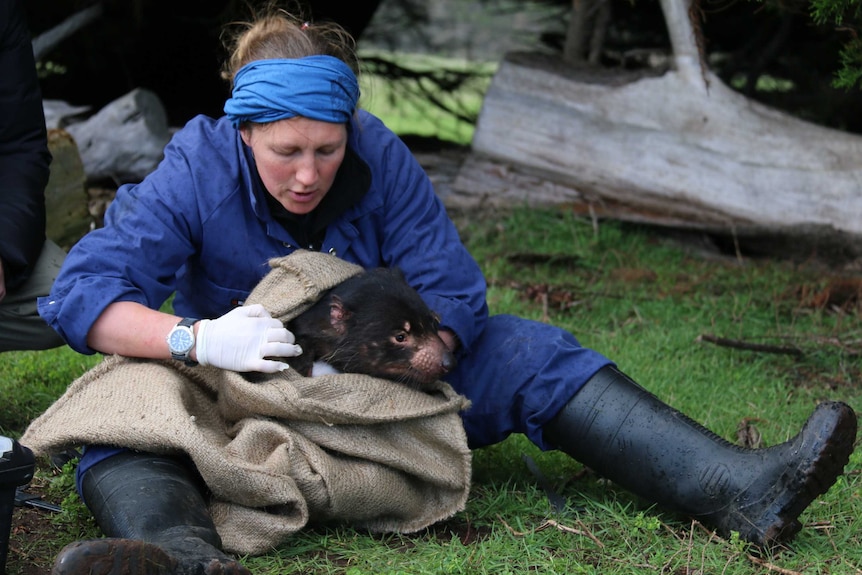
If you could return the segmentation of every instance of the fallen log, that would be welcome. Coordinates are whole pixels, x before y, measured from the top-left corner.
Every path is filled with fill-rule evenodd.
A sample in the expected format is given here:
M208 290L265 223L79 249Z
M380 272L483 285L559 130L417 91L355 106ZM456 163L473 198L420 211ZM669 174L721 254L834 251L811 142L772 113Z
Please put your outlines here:
M155 93L144 89L135 89L105 106L95 114L83 121L69 124L65 128L77 144L88 181L110 180L116 184L140 181L155 168L163 156L163 150L171 136L164 107Z
M43 101L43 111L45 118L46 126L48 130L55 129L61 129L77 121L81 121L83 115L90 112L92 108L89 106L75 106L61 100L51 100L47 99Z
M580 198L598 205L618 204L640 214L642 220L670 221L693 227L726 230L800 231L847 234L858 241L862 235L862 137L809 124L755 103L725 87L717 77L710 77L708 93L693 89L684 77L672 71L656 77L564 67L559 61L535 54L510 54L504 59L486 96L472 144L473 153L489 161L509 166L523 176L546 181L564 191L557 199L564 201ZM468 193L476 177L463 168L453 186L458 193ZM531 204L535 187L522 188L518 201ZM553 202L555 196L539 193L541 200Z
M505 56L485 96L472 143L472 153L454 181L448 202L460 204L507 201L510 205L572 203L592 213L650 223L722 233L738 238L775 238L781 244L808 242L842 251L841 257L862 257L862 137L806 122L765 106L734 92L700 63L685 1L666 0L662 2L674 50L674 69L663 72L635 72L564 64L558 56L520 53Z

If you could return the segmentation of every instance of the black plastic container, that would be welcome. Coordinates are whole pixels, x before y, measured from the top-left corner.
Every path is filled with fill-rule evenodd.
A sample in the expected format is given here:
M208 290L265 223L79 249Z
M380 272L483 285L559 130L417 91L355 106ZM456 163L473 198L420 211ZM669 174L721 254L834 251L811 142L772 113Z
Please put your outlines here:
M33 477L35 466L35 461L31 450L14 440L4 436L0 436L0 575L5 575L9 540L11 529L12 515L17 487L27 484Z

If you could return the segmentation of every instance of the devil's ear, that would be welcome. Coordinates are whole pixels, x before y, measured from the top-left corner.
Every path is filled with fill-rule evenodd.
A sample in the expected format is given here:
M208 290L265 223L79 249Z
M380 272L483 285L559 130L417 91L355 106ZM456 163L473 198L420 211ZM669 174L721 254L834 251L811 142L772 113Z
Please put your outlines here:
M341 299L336 295L332 295L330 299L330 323L333 328L339 335L343 335L347 329L346 323L352 314L346 307Z

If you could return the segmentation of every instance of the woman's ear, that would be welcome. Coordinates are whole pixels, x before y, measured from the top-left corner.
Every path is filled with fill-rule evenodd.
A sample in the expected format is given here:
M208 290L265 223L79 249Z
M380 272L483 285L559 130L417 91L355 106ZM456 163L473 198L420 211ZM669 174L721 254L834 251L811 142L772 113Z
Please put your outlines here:
M239 128L240 134L243 141L247 146L252 147L250 142L252 133L252 129L248 125L244 125Z

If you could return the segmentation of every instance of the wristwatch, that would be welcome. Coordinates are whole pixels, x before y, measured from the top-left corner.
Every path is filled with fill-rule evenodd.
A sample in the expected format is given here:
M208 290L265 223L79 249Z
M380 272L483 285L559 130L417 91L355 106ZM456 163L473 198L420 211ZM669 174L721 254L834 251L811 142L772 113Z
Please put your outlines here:
M190 359L190 352L195 346L195 336L192 326L199 320L195 318L184 318L170 331L166 339L173 359L184 362L188 366L194 366L198 363Z

